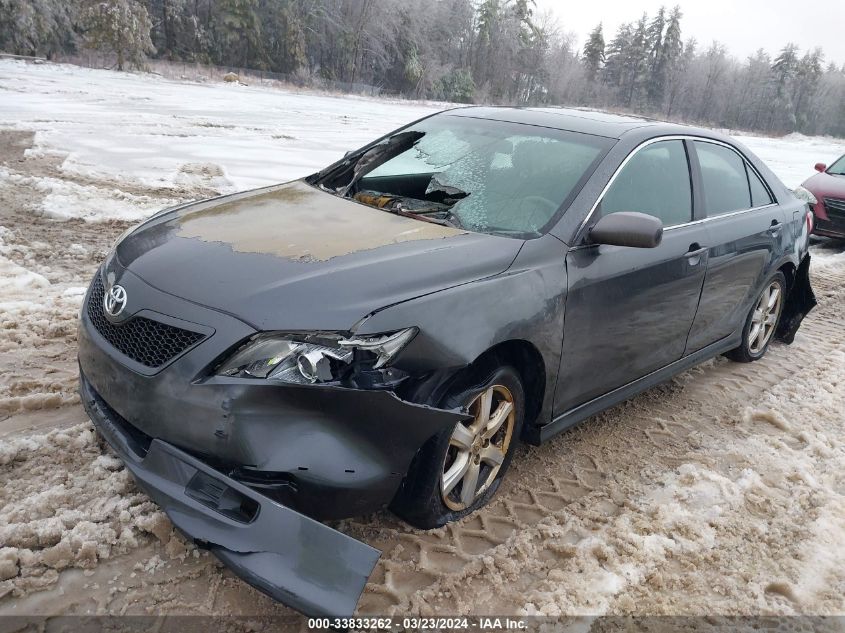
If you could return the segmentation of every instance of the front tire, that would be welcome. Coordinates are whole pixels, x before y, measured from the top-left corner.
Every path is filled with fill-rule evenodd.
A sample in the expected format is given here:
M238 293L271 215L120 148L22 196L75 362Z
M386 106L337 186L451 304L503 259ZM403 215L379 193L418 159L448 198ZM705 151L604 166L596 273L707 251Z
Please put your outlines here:
M747 318L742 333L742 344L735 348L724 355L733 361L746 363L758 360L764 356L774 336L782 312L786 294L786 279L782 272L778 271L764 285Z
M421 529L431 529L466 516L486 504L495 493L509 465L518 444L524 418L525 399L523 386L516 370L509 366L486 372L483 377L446 398L444 408L465 408L473 417L441 432L426 443L417 456L406 479L391 506L392 510L410 524Z

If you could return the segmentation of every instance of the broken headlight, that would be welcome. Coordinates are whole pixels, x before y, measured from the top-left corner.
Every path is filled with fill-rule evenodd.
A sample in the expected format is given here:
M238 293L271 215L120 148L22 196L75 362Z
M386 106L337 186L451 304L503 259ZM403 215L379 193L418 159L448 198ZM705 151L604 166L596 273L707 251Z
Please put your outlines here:
M811 205L816 205L818 201L814 194L804 187L802 186L797 186L793 191L794 195L801 200Z
M337 382L352 378L356 371L365 373L375 371L381 374L388 372L383 378L388 379L390 370L383 369L407 344L417 332L417 328L410 328L384 335L344 338L331 334L298 335L294 334L261 334L254 337L225 360L215 372L221 376L275 380L288 383L305 384ZM366 383L378 383L383 381L370 378Z

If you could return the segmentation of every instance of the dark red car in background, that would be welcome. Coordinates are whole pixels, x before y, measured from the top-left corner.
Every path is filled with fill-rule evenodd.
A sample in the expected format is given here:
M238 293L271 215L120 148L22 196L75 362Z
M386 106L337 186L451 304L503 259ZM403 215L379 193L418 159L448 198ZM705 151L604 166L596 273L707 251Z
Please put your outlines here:
M805 181L802 186L816 197L816 203L811 205L815 214L814 233L823 236L845 238L845 156L842 156L829 167L822 163L817 163L814 168L819 172Z

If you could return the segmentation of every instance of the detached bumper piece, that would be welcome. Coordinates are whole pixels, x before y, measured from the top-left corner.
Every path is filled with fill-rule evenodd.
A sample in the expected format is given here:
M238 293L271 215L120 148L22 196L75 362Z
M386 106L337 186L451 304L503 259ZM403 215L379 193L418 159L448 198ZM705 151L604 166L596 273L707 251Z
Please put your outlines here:
M121 457L141 488L163 509L176 527L199 545L207 548L244 580L275 599L309 616L350 616L380 555L379 551L277 503L215 470L174 446L157 439L144 446L124 427L125 423L103 402L83 379L80 388L84 407L101 434Z
M805 316L818 304L811 286L809 274L810 260L810 255L806 254L795 273L795 278L787 296L776 334L777 338L787 344L791 344Z

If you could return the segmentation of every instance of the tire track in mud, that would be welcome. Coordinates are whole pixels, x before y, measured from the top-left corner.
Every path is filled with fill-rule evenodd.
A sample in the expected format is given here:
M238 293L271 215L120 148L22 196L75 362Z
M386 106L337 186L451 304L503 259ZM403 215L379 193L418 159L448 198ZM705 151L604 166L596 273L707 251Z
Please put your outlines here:
M555 526L548 548L539 547L541 557L571 557L577 544L588 538L589 530L612 520L624 509L631 489L683 464L712 461L713 457L697 453L698 449L749 433L735 425L738 412L802 373L807 374L824 365L826 356L845 347L845 320L839 318L845 299L845 273L826 270L824 278L814 275L813 283L821 303L808 317L793 346L773 345L764 360L749 364L733 363L721 357L697 366L627 402L594 417L542 447L521 449L492 504L462 521L431 532L416 531L390 516L379 516L375 522L348 522L345 530L384 551L359 605L359 613L460 612L477 609L477 595L463 597L465 583L497 562L497 552L512 554L509 544L518 551L521 532L537 528L550 519ZM530 569L537 561L520 561ZM760 425L753 415L749 422Z

